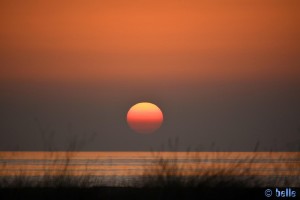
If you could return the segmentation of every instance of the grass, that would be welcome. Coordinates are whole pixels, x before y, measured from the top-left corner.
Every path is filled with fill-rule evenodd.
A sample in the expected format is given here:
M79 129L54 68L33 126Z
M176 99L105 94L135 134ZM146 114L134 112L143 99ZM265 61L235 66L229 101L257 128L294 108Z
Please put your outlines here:
M26 176L23 172L13 177L6 177L6 180L2 177L0 185L1 186L0 195L1 199L90 199L149 199L153 200L158 199L220 199L221 196L224 199L252 199L258 191L251 192L249 184L250 179L238 179L235 177L225 176L221 171L214 175L188 176L183 176L182 171L177 158L166 159L162 157L152 164L158 167L154 168L150 167L145 170L145 175L136 180L136 187L105 187L102 182L96 179L92 176L71 176L68 166L71 158L67 159L65 166L60 175L47 175L47 172L44 176L36 177L32 177ZM147 175L150 171L152 175Z
M168 140L168 147L173 153L171 157L166 158L162 156L160 152L154 152L153 155L154 158L153 167L147 168L141 182L144 187L164 187L162 188L171 187L198 188L207 187L211 188L236 187L251 187L261 185L261 181L254 176L249 174L250 169L248 168L241 168L241 162L237 162L231 167L220 167L216 162L211 162L208 168L201 170L203 167L203 163L207 163L206 161L217 159L217 152L214 154L210 154L210 157L201 157L200 152L194 151L195 152L186 151L185 156L185 162L180 162L180 158L178 156L177 151L179 144L177 139L174 141ZM252 164L255 157L247 158L250 168ZM187 166L186 162L194 162L198 164L195 166ZM192 175L186 175L187 171L192 173ZM243 169L237 172L236 169Z
M160 152L153 152L153 156L157 159L151 164L154 164L144 168L144 175L133 180L133 186L117 187L108 187L104 185L105 181L100 177L96 177L91 175L73 176L71 168L72 152L66 152L62 170L57 174L46 173L42 176L28 176L23 170L14 176L0 176L0 200L11 199L78 199L86 199L90 200L97 199L143 199L143 200L170 199L174 200L183 199L264 199L264 190L265 186L261 179L256 176L250 175L249 169L239 170L237 175L231 175L241 168L241 163L237 162L230 168L219 168L212 163L211 168L198 172L200 166L192 167L188 169L194 175L186 175L184 163L180 162L177 153L174 153L172 157L165 158ZM200 160L199 165L209 158L197 157L197 153L186 151L186 159L196 159ZM60 159L53 157L53 165L61 165ZM170 143L170 150L176 152L176 141L175 144ZM248 161L252 166L255 157L248 157ZM1 171L7 168L6 164L2 162ZM299 162L292 166L299 170ZM284 184L291 185L287 180ZM47 172L47 166L44 170Z

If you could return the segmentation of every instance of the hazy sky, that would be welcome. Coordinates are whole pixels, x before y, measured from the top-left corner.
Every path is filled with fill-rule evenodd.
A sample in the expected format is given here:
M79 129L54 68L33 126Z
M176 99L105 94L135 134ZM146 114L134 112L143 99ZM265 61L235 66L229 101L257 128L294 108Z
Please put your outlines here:
M296 0L281 0L175 1L132 1L124 0L102 1L70 1L6 0L0 2L0 150L64 150L75 144L78 150L105 151L161 149L171 139L179 138L179 150L198 147L202 150L246 151L253 150L258 141L260 150L299 150L300 138L300 3ZM138 134L129 129L125 118L129 107L141 101L149 101L158 105L164 113L165 121L160 130L150 135Z

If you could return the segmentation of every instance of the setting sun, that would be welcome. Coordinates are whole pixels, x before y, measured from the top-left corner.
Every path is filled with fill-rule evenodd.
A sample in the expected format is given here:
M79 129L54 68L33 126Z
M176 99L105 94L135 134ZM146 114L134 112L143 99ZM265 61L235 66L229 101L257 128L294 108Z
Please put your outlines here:
M135 105L131 107L127 114L127 122L131 128L135 131L139 133L151 133L158 129L161 125L163 121L163 114L159 107L158 107L154 104L146 102L142 102L142 103L135 104Z

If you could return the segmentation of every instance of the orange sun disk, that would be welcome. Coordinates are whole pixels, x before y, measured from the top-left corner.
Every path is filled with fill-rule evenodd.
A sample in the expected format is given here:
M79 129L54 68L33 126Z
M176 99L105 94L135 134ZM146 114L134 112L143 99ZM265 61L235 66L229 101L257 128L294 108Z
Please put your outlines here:
M135 104L135 105L131 107L127 114L127 122L130 127L130 128L139 133L151 133L158 129L161 125L163 121L163 114L159 107L158 107L154 104L146 102L142 102L142 103Z

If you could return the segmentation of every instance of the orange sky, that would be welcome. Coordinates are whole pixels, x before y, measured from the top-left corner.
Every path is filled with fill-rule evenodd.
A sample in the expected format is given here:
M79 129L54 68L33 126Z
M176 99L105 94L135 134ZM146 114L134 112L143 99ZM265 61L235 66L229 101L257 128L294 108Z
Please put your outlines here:
M135 82L140 81L160 83L160 81L175 82L181 81L185 82L202 80L213 81L277 79L297 79L300 75L299 47L300 43L299 13L300 3L296 0L269 0L191 1L129 1L125 0L105 1L37 1L32 0L20 1L9 0L0 2L0 81L55 81L94 82L100 81L109 82L120 81Z

